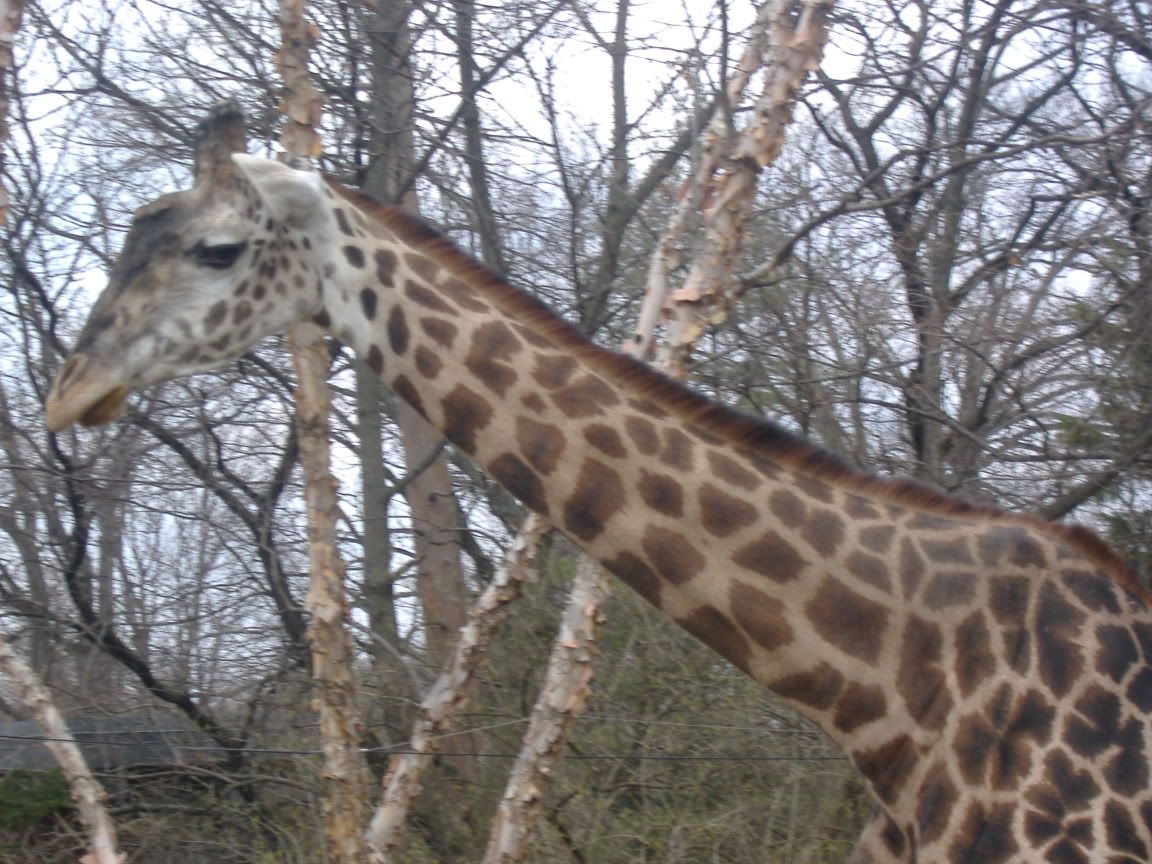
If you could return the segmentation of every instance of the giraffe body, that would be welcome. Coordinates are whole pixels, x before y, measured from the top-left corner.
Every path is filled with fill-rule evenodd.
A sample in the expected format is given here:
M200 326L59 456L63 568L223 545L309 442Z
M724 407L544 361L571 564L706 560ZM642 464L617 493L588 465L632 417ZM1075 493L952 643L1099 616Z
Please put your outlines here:
M201 178L193 190L167 196L139 210L112 278L54 385L45 410L50 428L108 422L120 413L127 393L156 382L220 365L296 321L316 321L354 349L390 386L490 474L680 625L823 726L866 777L880 807L850 859L857 864L901 862L1140 862L1152 858L1152 725L1152 619L1146 594L1106 545L1089 533L938 496L913 485L865 476L781 429L710 402L636 362L592 345L531 297L505 284L416 220L312 174L239 155Z

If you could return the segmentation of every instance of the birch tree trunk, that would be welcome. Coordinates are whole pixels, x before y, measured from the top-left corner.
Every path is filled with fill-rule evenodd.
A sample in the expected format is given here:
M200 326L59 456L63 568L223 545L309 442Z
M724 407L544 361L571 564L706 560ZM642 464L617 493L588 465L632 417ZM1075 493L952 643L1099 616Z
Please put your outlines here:
M373 864L387 864L390 854L399 844L406 817L413 800L421 789L421 778L433 760L454 716L467 701L467 695L494 632L506 616L510 604L520 597L524 584L536 578L535 559L541 539L550 527L543 518L529 516L493 579L469 611L469 621L461 631L450 661L421 703L422 717L414 727L408 752L393 757L385 780L382 798L370 824L368 839Z
M0 175L4 171L5 159L2 151L9 139L9 125L8 127L10 80L14 72L13 44L22 21L24 5L23 0L0 0ZM6 188L0 182L0 224L5 220L10 202L9 195Z
M85 856L86 864L122 864L124 858L118 853L115 826L103 805L107 793L92 774L53 700L37 674L12 647L4 635L0 633L0 670L13 684L15 698L34 716L44 733L46 746L54 756L67 780L88 839L89 854ZM5 166L3 151L10 137L8 124L10 80L14 72L13 44L21 23L24 5L22 0L0 0L0 172ZM10 201L6 188L0 184L0 224L6 219Z
M743 243L743 231L751 217L760 174L779 154L787 125L791 122L795 101L808 73L818 68L827 38L826 23L832 0L803 0L797 20L792 19L793 0L772 0L761 7L737 69L726 86L726 99L705 131L700 164L694 173L692 186L682 196L681 207L662 236L660 254L654 256L649 275L649 291L642 308L636 340L641 348L651 344L651 335L663 309L669 320L668 334L658 365L674 377L685 378L690 349L707 329L724 320L741 291L729 283ZM704 242L682 287L670 293L666 276L675 262L679 238L692 207L701 207L704 224ZM739 134L735 131L732 106L739 105L752 78L762 67L766 67L760 96L752 107L753 120Z
M89 853L85 858L85 864L122 864L124 858L118 853L115 827L103 804L106 792L90 771L81 752L47 690L34 671L15 651L4 636L0 633L0 670L13 684L17 701L28 708L39 724L45 736L45 745L53 754L67 780L88 838Z
M559 759L572 721L582 714L591 689L599 628L603 619L601 608L609 589L608 577L596 562L587 556L581 556L557 637L554 643L544 683L533 710L530 721L491 829L484 864L507 864L525 860L536 832L543 797L550 786L552 772Z
M417 592L420 599L426 634L426 654L431 667L440 669L451 654L456 635L465 622L468 603L461 559L459 538L462 525L445 457L437 457L404 486L413 524L413 546L418 562ZM418 214L420 208L409 176L415 161L412 131L413 98L407 18L412 5L406 0L377 0L372 23L372 113L375 132L373 143L374 158L365 178L363 190L381 202L398 203ZM442 435L402 400L395 400L394 418L400 430L407 466L423 465L432 451L440 445Z
M298 439L305 480L309 544L310 582L306 603L311 616L310 635L313 682L319 716L323 763L325 836L329 862L360 864L366 859L362 830L369 790L368 773L360 748L363 732L357 701L359 690L353 669L355 646L348 625L349 605L345 587L345 566L337 548L338 485L331 473L328 434L330 398L327 386L328 356L321 331L313 325L298 325L290 335L298 381L296 394ZM289 155L305 161L320 154L322 147L317 128L323 100L309 80L307 65L309 51L317 33L304 17L304 0L282 0L280 11L283 44L278 59L285 86L282 108L286 118L281 142Z

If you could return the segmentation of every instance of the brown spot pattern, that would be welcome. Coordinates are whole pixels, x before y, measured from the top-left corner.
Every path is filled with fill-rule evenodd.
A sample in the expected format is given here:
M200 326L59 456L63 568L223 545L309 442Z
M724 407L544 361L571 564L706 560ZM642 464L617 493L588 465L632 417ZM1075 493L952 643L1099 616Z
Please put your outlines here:
M423 345L418 345L414 352L414 358L417 369L423 377L431 380L437 378L443 367L443 364L438 355Z
M977 541L977 551L983 563L988 566L1008 563L1018 567L1048 567L1048 562L1041 546L1026 527L1015 525L991 525L979 534Z
M666 411L660 406L654 402L648 399L638 399L634 398L628 400L628 405L640 413L645 414L656 419L665 419L668 415Z
M955 661L953 670L963 696L968 696L985 680L997 670L998 662L993 652L993 642L982 611L976 609L957 628L954 638L955 648Z
M1104 820L1108 845L1114 851L1131 854L1139 861L1149 860L1149 850L1127 808L1119 802L1112 800L1105 807Z
M551 424L543 423L521 416L516 420L516 440L520 451L535 469L546 475L555 470L566 445L565 437L561 429Z
M505 453L493 460L489 467L492 476L513 495L531 509L546 516L548 515L548 505L542 483L534 471L515 454Z
M998 577L989 581L989 608L998 627L1002 648L1002 656L1012 669L1021 674L1027 674L1031 662L1032 652L1031 630L1026 626L1029 614L1031 582L1024 577Z
M822 556L830 556L834 555L844 536L845 531L843 521L837 513L826 509L817 509L812 512L802 526L800 533L813 549Z
M440 286L441 291L459 306L470 311L481 313L487 313L491 311L488 305L476 297L473 289L465 282L457 278L452 278Z
M553 349L556 347L554 342L544 334L531 327L515 323L514 328L524 339L529 344L535 347L545 349Z
M859 532L859 541L864 548L881 555L886 554L891 548L895 535L895 527L888 525L879 525L862 528Z
M364 268L365 264L365 258L363 250L357 246L351 245L345 245L342 250L346 259L351 266L358 269Z
M942 665L943 638L939 626L916 615L910 615L901 634L900 661L897 677L897 689L904 701L910 717L923 727L933 731L941 729L953 704Z
M220 300L211 307L204 320L204 325L206 333L212 333L226 318L228 311L228 305L226 301Z
M887 630L889 614L887 609L830 578L825 578L815 596L806 606L806 612L816 631L828 642L848 654L869 662L875 662L882 646L883 636Z
M799 490L810 498L823 503L833 504L834 497L831 489L828 484L822 480L802 474L796 474L793 478L793 485Z
M420 321L421 328L431 339L439 345L449 349L453 347L458 331L455 324L441 319L430 317L422 317Z
M914 598L923 579L925 565L922 557L910 539L906 537L901 540L900 554L898 568L903 592L906 599L910 600Z
M723 614L711 607L701 607L687 615L676 618L677 623L688 632L720 654L741 669L747 671L749 667L750 647L746 638Z
M1012 821L1015 814L1015 806L1011 804L995 804L973 801L949 850L950 864L998 864L1009 860L1019 849L1012 831Z
M1046 582L1041 590L1036 608L1037 622L1035 629L1035 642L1040 676L1052 689L1058 698L1066 695L1081 675L1085 666L1080 631L1086 616L1083 612L1065 600L1054 584Z
M794 635L786 606L783 602L744 582L736 580L731 587L729 598L733 616L742 629L762 648L772 651L793 641Z
M615 458L622 458L629 455L619 434L614 428L603 424L592 424L584 430L584 438L591 446L608 456Z
M785 525L791 527L796 527L803 523L807 515L807 506L799 497L792 492L785 489L778 489L772 493L769 499L770 507L774 515Z
M940 610L953 606L970 604L974 597L975 587L978 583L976 574L966 571L945 571L934 574L927 582L922 597L923 601L927 607L933 610Z
M822 662L811 669L786 675L771 682L768 686L776 693L782 697L819 710L827 710L835 703L845 684L844 676L837 670L826 663Z
M902 734L895 737L885 744L874 749L854 751L852 756L858 768L865 777L869 779L878 797L884 802L890 804L894 803L899 795L907 778L912 774L919 760L914 742L907 736Z
M676 480L666 475L651 472L646 469L641 469L639 482L637 487L642 499L647 506L658 512L674 517L680 517L683 513L683 492L680 483Z
M574 536L588 542L602 533L608 520L622 510L625 502L625 492L618 473L603 463L593 459L586 459L581 469L575 489L564 506L564 526Z
M752 491L758 488L762 484L760 478L740 465L736 460L718 451L711 450L708 454L708 461L714 476L720 480L747 491Z
M374 320L377 312L377 303L378 299L375 289L368 287L362 288L359 295L361 307L365 316L369 321Z
M458 385L440 401L444 417L443 431L449 439L467 453L475 453L477 445L477 433L485 428L490 422L493 416L493 410L488 400L464 385Z
M406 375L398 375L391 385L394 392L402 398L422 416L427 418L427 413L422 399L418 390Z
M552 401L560 411L570 418L579 419L603 414L605 408L613 407L621 400L614 390L597 376L589 373L554 391L551 395Z
M760 539L748 544L737 551L732 557L733 562L739 566L780 583L785 583L797 579L800 575L807 563L799 554L792 545L774 531L768 531Z
M366 362L370 369L378 375L382 374L383 368L383 356L378 346L372 345L368 350Z
M704 569L706 562L704 556L683 537L682 533L650 525L646 530L642 539L642 547L648 559L663 579L676 585L681 585L693 579Z
M432 290L412 280L405 280L404 289L406 296L414 302L428 310L452 316L459 314L456 308L447 303Z
M498 320L483 324L474 332L469 352L465 361L466 367L491 389L502 397L519 376L506 362L523 348L520 340L503 321Z
M398 261L396 256L391 250L379 250L374 253L374 258L376 269L376 275L381 284L386 287L393 287L395 283L394 276Z
M659 447L659 440L655 427L651 421L635 415L629 415L625 421L625 431L642 455L653 455Z
M404 311L398 304L390 310L386 327L390 345L394 353L399 356L403 356L408 350L410 338L410 333Z
M547 390L556 389L565 385L576 371L578 365L575 359L566 355L536 354L535 359L535 367L531 375L536 383Z
M965 537L953 536L946 539L921 538L920 545L922 551L928 559L939 564L975 564Z
M410 269L427 282L434 282L439 272L440 268L439 264L425 255L414 253L407 253L404 260Z
M849 493L845 495L844 506L844 512L850 519L864 520L881 518L881 514L872 502L858 495ZM879 552L887 550L873 549Z
M693 470L695 446L689 436L675 427L666 427L664 431L664 439L663 448L659 457L662 463L671 468L685 472Z
M949 823L952 812L958 800L958 793L945 765L938 762L929 769L922 784L918 798L916 817L922 844L927 845L933 843L942 836Z
M660 597L663 583L652 569L644 560L630 552L622 552L615 558L604 562L605 567L621 579L639 594L658 608L660 604Z
M847 734L885 716L887 712L887 701L882 688L874 685L862 685L851 681L844 689L837 702L833 720L834 725Z
M854 549L845 560L845 566L848 572L857 579L889 593L892 589L891 579L888 572L888 566L880 559L875 556Z
M745 501L730 495L709 483L705 483L699 491L698 498L701 510L702 523L707 531L718 537L726 537L755 523L758 517L758 511Z

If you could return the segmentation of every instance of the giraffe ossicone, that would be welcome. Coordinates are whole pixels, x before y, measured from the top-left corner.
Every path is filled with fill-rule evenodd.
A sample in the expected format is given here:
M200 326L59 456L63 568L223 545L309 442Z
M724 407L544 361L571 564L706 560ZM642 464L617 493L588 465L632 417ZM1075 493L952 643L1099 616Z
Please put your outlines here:
M942 497L915 485L866 476L775 425L740 415L587 340L533 298L498 279L418 220L317 175L249 156L228 157L243 121L225 112L210 123L198 156L196 184L139 209L109 282L55 381L44 411L50 429L109 422L121 412L127 393L167 379L216 367L297 321L315 321L349 346L402 397L527 506L546 516L585 550L677 623L822 726L866 777L879 807L850 860L862 862L1138 862L1152 859L1152 613L1147 592L1108 546L1089 532Z

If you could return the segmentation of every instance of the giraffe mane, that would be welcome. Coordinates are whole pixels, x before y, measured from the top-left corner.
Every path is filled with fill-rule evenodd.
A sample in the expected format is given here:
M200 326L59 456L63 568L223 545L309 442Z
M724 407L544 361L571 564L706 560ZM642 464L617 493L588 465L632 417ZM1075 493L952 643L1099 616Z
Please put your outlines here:
M1152 607L1152 594L1108 543L1087 527L1050 522L1035 515L1009 512L995 505L970 502L932 489L914 480L884 478L861 469L769 419L750 415L709 399L641 361L595 344L538 298L513 285L459 249L456 244L425 221L399 207L381 204L366 194L325 175L325 179L334 191L414 248L433 256L437 262L523 325L615 379L625 382L636 394L703 431L728 442L752 456L769 459L811 477L820 479L863 496L932 515L980 521L997 521L1029 528L1054 538L1084 555L1128 592Z

